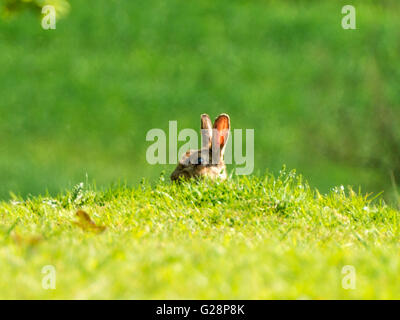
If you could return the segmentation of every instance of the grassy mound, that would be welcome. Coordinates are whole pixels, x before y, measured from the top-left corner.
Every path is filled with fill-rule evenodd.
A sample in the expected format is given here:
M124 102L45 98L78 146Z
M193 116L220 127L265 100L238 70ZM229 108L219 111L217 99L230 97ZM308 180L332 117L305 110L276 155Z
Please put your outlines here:
M0 298L140 298L233 298L400 298L400 286L396 280L400 271L398 250L399 228L399 211L389 207L382 201L339 187L325 195L313 190L294 173L283 171L278 178L272 176L239 178L219 183L195 182L172 185L162 180L154 186L143 183L136 188L117 186L105 191L99 191L79 185L72 190L55 198L36 197L25 200L16 198L9 202L0 203L1 224L0 269ZM41 286L49 264L56 270L56 289L47 291ZM355 267L355 289L346 289L342 287L348 265Z

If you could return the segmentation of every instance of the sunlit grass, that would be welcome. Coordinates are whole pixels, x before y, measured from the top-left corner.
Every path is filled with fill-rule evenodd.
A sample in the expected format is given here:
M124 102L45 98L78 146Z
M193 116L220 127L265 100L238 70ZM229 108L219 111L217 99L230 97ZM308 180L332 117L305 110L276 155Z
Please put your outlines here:
M298 175L283 170L278 178L269 175L236 179L215 183L193 181L174 186L162 179L154 186L143 183L133 189L125 186L116 186L102 192L82 184L54 198L42 196L0 203L1 224L0 267L0 298L162 298L291 298L400 298L400 288L397 280L400 269L398 251L399 227L399 212L380 201L341 186L324 195L310 188ZM42 289L42 267L51 264L56 268L56 290ZM342 288L342 268L346 265L353 265L356 271L356 288L348 291ZM86 211L95 224L106 229L102 233L78 224L77 209Z

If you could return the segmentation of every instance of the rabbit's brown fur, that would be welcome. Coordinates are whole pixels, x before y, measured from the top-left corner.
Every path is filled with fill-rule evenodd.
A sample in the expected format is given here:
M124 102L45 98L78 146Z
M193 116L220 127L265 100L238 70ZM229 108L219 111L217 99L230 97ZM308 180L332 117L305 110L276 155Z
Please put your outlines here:
M226 145L229 137L230 123L230 117L226 114L220 114L216 119L213 127L210 118L207 114L202 114L201 119L202 149L198 150L189 150L183 156L175 170L171 175L171 180L175 181L181 179L186 179L202 177L208 177L214 179L227 179L227 174L226 167L223 158Z

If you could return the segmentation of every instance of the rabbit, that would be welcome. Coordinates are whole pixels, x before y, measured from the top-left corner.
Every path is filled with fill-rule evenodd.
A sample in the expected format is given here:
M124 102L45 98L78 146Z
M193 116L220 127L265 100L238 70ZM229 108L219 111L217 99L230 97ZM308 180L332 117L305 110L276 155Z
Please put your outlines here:
M213 179L218 179L225 180L227 176L226 166L223 159L225 149L229 137L230 123L230 118L228 114L221 114L215 119L213 127L210 117L206 114L201 114L201 121L202 147L200 150L188 150L184 155L171 175L171 181L178 181L181 179L185 179L207 177Z

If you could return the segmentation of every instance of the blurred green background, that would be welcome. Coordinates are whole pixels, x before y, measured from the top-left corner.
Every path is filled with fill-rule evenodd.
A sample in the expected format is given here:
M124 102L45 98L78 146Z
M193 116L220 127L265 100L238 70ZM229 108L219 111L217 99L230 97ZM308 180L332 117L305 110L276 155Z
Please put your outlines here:
M139 1L95 0L71 0L68 15L64 1L58 0L64 17L57 20L57 29L45 31L41 27L39 6L53 1L2 0L0 26L0 198L8 198L11 192L22 195L59 192L88 178L101 187L120 180L134 185L143 177L152 180L159 176L162 170L171 171L173 166L149 165L144 157L150 142L145 142L146 132L152 128L168 129L168 120L178 120L178 128L199 128L199 114L206 112L213 118L220 112L230 113L233 128L255 128L255 173L263 173L267 168L276 173L285 164L303 174L312 185L324 191L336 185L361 186L363 191L374 192L385 190L385 198L394 199L394 181L400 182L400 1L351 1L357 10L357 30L343 30L341 26L341 8L349 1L241 1L227 0L211 1L153 0Z

